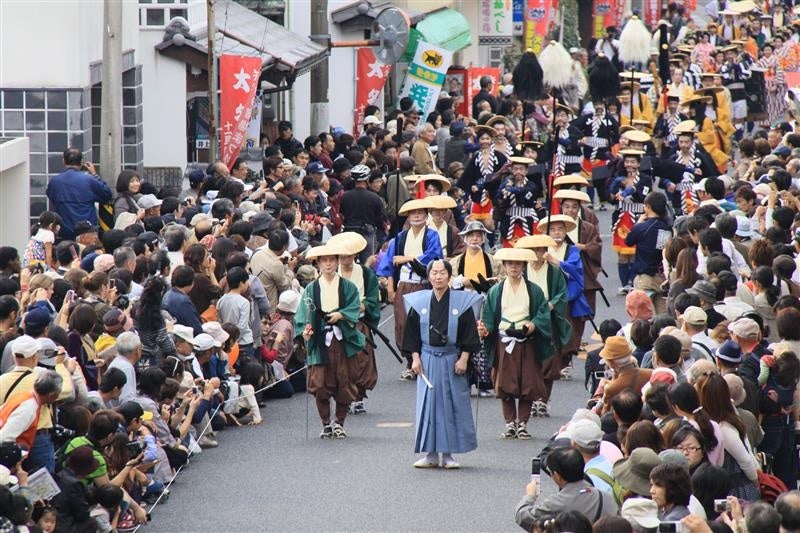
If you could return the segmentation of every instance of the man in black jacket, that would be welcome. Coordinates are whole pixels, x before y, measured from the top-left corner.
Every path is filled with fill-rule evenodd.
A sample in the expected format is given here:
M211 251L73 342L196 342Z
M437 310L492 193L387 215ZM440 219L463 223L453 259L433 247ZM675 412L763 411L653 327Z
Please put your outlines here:
M278 127L279 135L274 144L278 146L285 158L293 159L297 153L301 152L304 148L302 143L300 141L293 137L293 127L291 122L283 120L285 121L280 121Z
M489 76L482 76L479 81L480 86L480 90L473 99L472 106L472 116L477 119L479 114L479 103L485 100L490 103L492 113L495 114L498 112L498 103L495 97L492 93L494 84L493 79Z

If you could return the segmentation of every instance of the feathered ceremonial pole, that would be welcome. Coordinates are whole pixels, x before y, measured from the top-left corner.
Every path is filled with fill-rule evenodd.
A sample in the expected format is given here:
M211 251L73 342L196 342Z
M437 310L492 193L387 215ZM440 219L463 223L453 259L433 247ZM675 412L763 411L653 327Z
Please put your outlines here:
M606 102L612 98L616 98L620 90L620 82L619 73L611 60L602 51L595 60L588 74L589 91L593 99L600 99Z
M634 91L634 67L638 64L646 65L649 58L651 38L651 35L644 23L638 16L634 15L626 24L620 35L619 44L619 58L623 65L627 63L630 64L630 81L631 87L630 118L631 124L634 117L633 109Z
M572 58L564 46L556 41L550 41L547 47L540 53L539 60L543 73L543 83L545 87L549 88L553 99L553 117L552 130L554 151L548 189L548 200L549 204L548 215L548 228L553 207L553 189L554 175L558 150L559 134L556 123L557 108L559 104L558 99L558 93L567 86L571 78Z
M658 68L659 76L661 79L661 90L662 94L661 96L664 101L664 107L666 110L666 96L668 92L668 85L670 77L669 66L669 51L668 28L668 23L663 19L659 21L659 45Z
M512 74L513 79L514 93L522 103L523 107L523 117L521 141L525 141L525 130L527 119L527 115L525 112L525 101L529 100L533 101L540 100L544 97L543 78L543 72L536 55L533 50L529 48L522 55L518 63L514 68Z

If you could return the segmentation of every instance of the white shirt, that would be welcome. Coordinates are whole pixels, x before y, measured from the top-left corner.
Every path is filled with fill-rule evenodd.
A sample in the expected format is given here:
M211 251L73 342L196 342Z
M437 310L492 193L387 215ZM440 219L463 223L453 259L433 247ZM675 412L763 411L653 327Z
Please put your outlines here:
M752 306L746 303L739 296L732 296L730 297L726 297L721 304L714 305L714 309L725 317L727 320L732 321L744 314L753 310Z
M731 268L732 272L738 280L740 278L739 271L741 270L750 273L750 269L741 253L736 249L732 242L728 239L722 238L722 252L731 259ZM698 247L696 253L698 262L697 273L706 276L707 274L706 268L707 258Z
M107 368L117 368L125 374L126 378L126 384L122 387L119 399L120 404L133 399L136 395L137 391L137 381L134 367L126 357L120 355L116 355Z
M175 268L184 264L183 257L183 252L181 251L174 252L168 251L167 254L171 266L171 270L174 270Z

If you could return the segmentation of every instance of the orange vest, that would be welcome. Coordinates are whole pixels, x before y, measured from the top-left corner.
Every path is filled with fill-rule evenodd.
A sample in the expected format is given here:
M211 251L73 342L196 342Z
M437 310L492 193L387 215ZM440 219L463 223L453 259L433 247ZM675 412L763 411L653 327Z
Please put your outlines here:
M4 425L11 415L22 403L31 399L35 399L37 403L34 419L29 427L20 435L16 438L16 443L22 447L29 450L32 448L35 439L40 412L39 400L34 391L30 391L20 392L9 397L5 403L0 406L0 428Z

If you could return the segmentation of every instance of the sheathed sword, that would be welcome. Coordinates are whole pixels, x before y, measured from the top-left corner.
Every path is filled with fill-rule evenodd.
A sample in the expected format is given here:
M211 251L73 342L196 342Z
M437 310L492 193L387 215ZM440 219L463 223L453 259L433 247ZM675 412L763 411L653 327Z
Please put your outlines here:
M405 360L399 355L392 345L390 340L377 328L368 323L365 319L361 318L360 321L375 335L380 338L392 354L397 359L399 363L404 364ZM377 348L376 344L372 340L371 343L373 347Z

